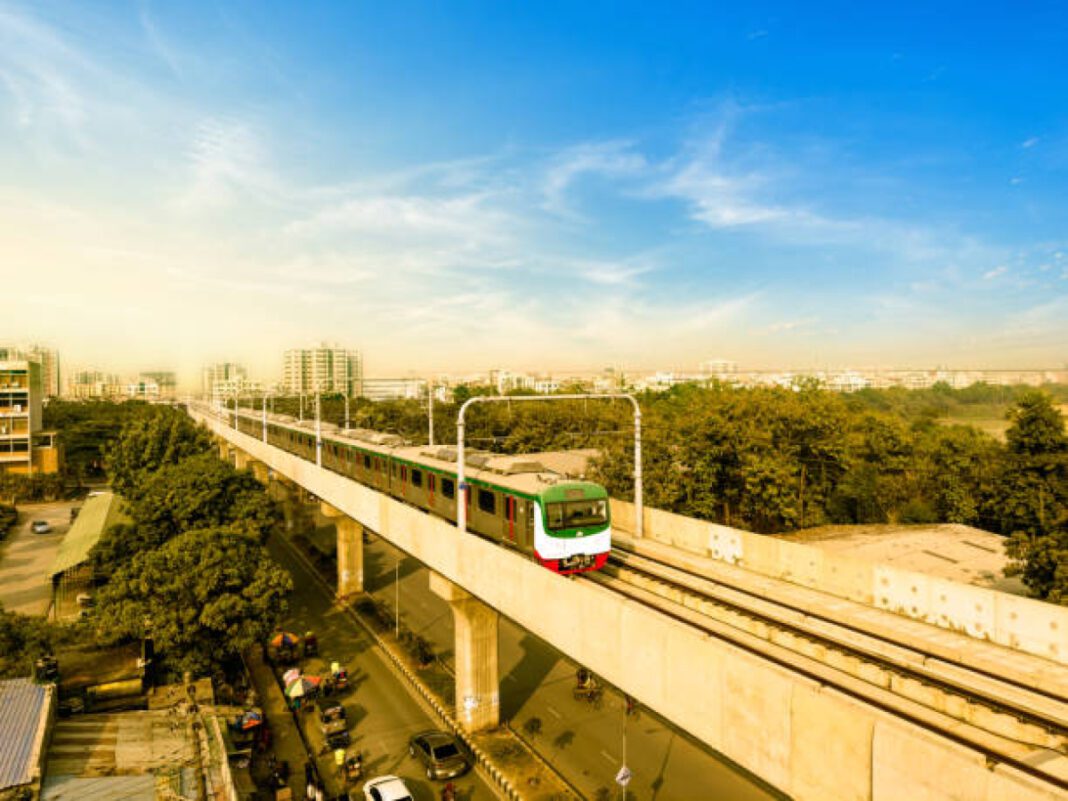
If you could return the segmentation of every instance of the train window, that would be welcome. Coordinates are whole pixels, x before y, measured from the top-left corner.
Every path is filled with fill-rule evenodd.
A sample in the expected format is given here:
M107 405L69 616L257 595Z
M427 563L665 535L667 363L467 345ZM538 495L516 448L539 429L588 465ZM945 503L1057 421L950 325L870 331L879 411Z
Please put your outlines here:
M496 497L494 493L488 490L480 489L478 493L478 506L481 511L490 514L495 514L496 510Z
M368 454L364 454L363 459L363 464L365 469L370 471L371 467L371 458Z
M443 496L448 499L452 499L455 498L455 484L453 480L442 476L441 483L441 491Z
M414 487L422 487L422 472L417 469L412 469L411 474L411 482Z

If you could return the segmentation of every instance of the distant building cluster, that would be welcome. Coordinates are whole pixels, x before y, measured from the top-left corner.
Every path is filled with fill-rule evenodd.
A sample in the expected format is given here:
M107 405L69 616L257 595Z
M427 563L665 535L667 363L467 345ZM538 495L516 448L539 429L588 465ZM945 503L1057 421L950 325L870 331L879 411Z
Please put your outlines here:
M31 361L36 362L40 365L41 379L41 391L44 398L57 397L61 394L61 383L59 354L55 350L34 344L27 346L0 346L0 361Z
M1009 386L1016 385L1039 386L1051 383L1068 383L1068 369L1030 370L958 370L943 368L927 369L892 369L880 368L800 371L788 370L740 370L735 362L724 360L711 360L700 364L698 373L689 375L666 374L676 383L715 380L739 386L776 386L789 387L808 379L817 379L822 386L833 391L852 392L868 388L885 389L898 387L906 389L925 389L941 383L955 389L960 389L979 383L995 386Z
M118 401L135 399L148 401L173 400L177 395L177 385L176 374L172 371L149 371L126 377L93 369L83 369L70 373L66 383L65 397L81 400L107 400Z

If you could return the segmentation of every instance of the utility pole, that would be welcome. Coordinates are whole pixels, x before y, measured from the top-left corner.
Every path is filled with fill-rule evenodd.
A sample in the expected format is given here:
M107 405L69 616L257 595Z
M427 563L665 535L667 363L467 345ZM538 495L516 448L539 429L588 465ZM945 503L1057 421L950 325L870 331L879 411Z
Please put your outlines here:
M428 381L428 410L429 420L428 443L430 446L434 446L434 427L433 404L433 384L432 379Z

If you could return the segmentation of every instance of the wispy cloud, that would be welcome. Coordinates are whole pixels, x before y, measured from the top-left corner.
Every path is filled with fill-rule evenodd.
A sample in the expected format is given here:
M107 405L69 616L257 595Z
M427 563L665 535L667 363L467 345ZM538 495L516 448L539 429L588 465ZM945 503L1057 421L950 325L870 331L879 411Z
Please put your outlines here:
M141 25L151 49L176 77L183 78L183 72L176 51L164 35L152 17L147 3L143 3L140 7L138 17Z
M1041 140L1036 136L1032 136L1021 142L1020 146L1024 149L1029 149L1035 146Z
M1007 273L1008 267L1004 265L1000 265L982 274L985 281L991 281Z
M566 215L574 214L566 200L566 192L573 184L586 175L598 175L616 177L638 174L648 166L644 156L633 149L633 143L626 141L608 141L606 142L585 143L567 149L554 158L547 169L543 184L544 199L543 208L557 214Z

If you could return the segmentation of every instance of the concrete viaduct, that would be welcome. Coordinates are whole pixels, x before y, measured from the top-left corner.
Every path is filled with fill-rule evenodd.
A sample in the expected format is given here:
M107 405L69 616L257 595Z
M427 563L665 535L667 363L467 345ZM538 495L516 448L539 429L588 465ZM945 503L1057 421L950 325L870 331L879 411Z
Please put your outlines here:
M457 719L472 732L499 724L497 645L498 615L504 615L600 675L709 746L799 801L917 799L1013 799L1017 801L1051 801L1065 798L1064 789L1006 764L993 763L980 752L844 693L786 665L761 659L733 644L591 581L567 580L522 557L472 535L462 535L455 526L237 430L208 406L192 405L189 414L216 435L222 457L252 470L261 482L306 490L320 500L323 512L337 523L338 596L349 596L363 592L363 529L371 530L432 569L432 588L450 603L455 617Z

